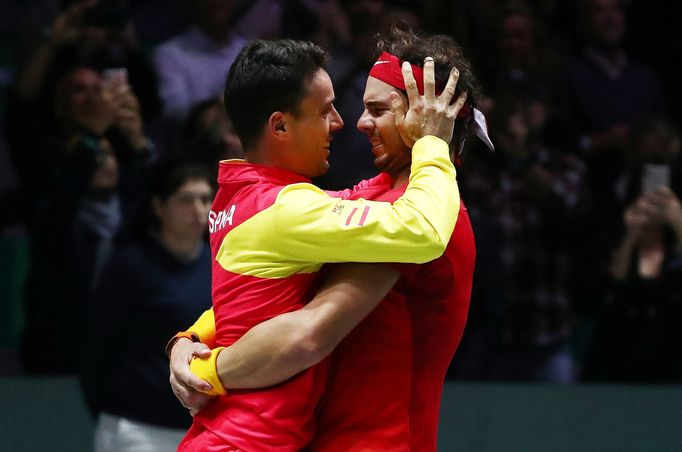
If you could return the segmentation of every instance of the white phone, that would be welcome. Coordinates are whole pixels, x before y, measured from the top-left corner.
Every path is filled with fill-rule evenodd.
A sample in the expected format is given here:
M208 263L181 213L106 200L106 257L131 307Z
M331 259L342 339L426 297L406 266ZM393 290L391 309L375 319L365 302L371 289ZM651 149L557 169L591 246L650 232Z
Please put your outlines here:
M643 166L642 177L642 193L645 194L664 186L666 187L670 187L670 166L663 164L646 164Z

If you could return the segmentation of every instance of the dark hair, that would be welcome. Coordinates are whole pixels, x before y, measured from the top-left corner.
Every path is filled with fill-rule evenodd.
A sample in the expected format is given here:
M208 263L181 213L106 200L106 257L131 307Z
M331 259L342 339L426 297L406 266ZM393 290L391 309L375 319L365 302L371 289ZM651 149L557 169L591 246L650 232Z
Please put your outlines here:
M459 71L459 80L457 86L457 92L467 92L467 104L476 106L481 91L479 83L474 75L472 66L468 59L464 57L461 47L456 43L452 37L444 35L431 35L394 25L387 36L378 36L377 45L377 56L382 52L386 51L416 66L423 67L424 59L428 56L433 57L435 64L435 71L436 85L444 87L449 77L451 69L455 66Z
M244 47L231 67L227 79L224 98L226 114L233 124L245 150L253 146L261 135L262 128L272 113L276 111L289 112L297 115L299 103L306 93L306 81L310 80L319 69L324 69L327 61L327 54L318 46L309 42L284 39L271 41L265 40L254 40Z
M192 180L206 180L215 191L216 185L214 175L206 165L177 157L173 157L158 162L145 173L144 184L144 195L137 198L137 202L132 211L132 220L128 228L121 233L118 238L119 243L126 243L134 239L147 236L151 230L159 230L160 222L152 207L152 199L156 198L165 201L185 183Z
M467 92L467 104L476 107L481 91L479 83L474 75L471 63L464 56L461 48L452 37L444 35L432 35L415 31L400 25L393 25L388 36L379 36L377 43L377 56L382 52L386 51L416 66L423 67L424 59L429 56L433 58L435 63L435 76L436 86L444 87L454 66L460 71L455 96L462 92ZM453 136L453 141L460 149L467 134L469 120L465 121L456 121Z
M149 197L165 200L178 190L182 185L191 180L204 180L214 186L213 175L207 166L200 163L188 161L180 159L174 159L161 162L156 166L151 181L149 191Z

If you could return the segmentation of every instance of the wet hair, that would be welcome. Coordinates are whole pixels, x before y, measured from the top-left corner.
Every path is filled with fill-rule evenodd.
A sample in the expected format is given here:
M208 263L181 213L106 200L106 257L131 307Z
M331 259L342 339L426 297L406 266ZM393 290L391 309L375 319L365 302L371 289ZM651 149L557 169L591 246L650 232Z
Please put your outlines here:
M377 52L376 56L385 51L394 55L401 59L423 68L424 60L428 56L433 57L435 64L435 73L436 85L444 87L449 77L451 69L455 66L459 71L459 80L457 84L457 93L467 92L467 103L473 106L477 105L478 98L482 95L479 83L474 75L472 66L468 59L464 57L462 50L452 37L444 35L432 35L415 31L401 26L393 25L388 36L378 36L376 48Z
M319 70L325 68L327 61L327 54L318 46L309 42L284 39L280 40L254 40L244 47L231 67L228 76L224 95L225 101L225 111L242 143L245 150L253 147L260 137L264 126L273 112L278 111L298 114L298 108L301 101L306 94L306 85Z
M455 100L462 91L467 93L467 104L476 107L481 94L480 85L475 76L470 61L464 56L461 48L452 37L445 35L431 35L426 33L415 31L402 25L393 25L388 36L378 36L376 46L377 56L384 51L412 64L423 68L424 59L429 56L434 59L435 77L436 86L445 87L453 66L459 70L459 77L456 90ZM469 120L465 121L457 120L454 125L453 141L459 149L459 153L467 135Z

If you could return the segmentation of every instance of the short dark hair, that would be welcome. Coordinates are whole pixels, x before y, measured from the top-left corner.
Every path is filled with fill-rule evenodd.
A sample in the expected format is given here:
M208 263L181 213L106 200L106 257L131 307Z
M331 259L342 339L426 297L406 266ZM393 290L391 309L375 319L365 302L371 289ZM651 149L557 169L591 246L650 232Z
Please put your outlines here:
M320 47L310 42L284 39L280 40L254 40L244 47L231 67L227 79L225 91L225 111L242 143L245 150L253 146L261 135L263 126L273 112L279 111L297 114L300 102L306 94L306 82L310 80L318 70L326 68L327 54Z
M146 235L151 230L158 231L160 227L160 220L156 215L152 206L152 200L156 198L164 202L188 181L204 180L210 184L214 192L216 188L215 177L210 169L204 165L184 158L171 156L156 163L145 176L145 203L141 204L134 212L130 229L119 239L124 243L132 238Z
M169 159L158 162L154 169L150 183L149 195L153 198L158 198L163 201L167 200L173 194L188 181L203 180L213 187L214 185L213 175L208 167L202 163L191 161L181 158L169 158Z

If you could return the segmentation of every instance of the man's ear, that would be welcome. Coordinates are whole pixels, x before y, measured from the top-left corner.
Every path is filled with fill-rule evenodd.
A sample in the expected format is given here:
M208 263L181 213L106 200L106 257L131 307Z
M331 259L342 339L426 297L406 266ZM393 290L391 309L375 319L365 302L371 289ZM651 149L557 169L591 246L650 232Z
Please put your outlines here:
M284 138L284 136L287 132L287 127L285 114L279 111L275 111L269 118L268 125L269 132L276 137L280 138Z

